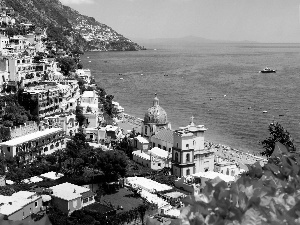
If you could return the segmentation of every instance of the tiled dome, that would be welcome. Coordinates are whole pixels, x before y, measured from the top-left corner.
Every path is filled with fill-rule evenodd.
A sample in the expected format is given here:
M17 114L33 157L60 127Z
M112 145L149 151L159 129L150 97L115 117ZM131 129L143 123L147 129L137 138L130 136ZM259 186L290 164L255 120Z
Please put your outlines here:
M149 108L145 114L144 121L144 123L149 123L162 124L166 124L168 123L167 118L167 114L165 110L160 106L159 105L159 100L155 94L154 102L153 100L153 106Z

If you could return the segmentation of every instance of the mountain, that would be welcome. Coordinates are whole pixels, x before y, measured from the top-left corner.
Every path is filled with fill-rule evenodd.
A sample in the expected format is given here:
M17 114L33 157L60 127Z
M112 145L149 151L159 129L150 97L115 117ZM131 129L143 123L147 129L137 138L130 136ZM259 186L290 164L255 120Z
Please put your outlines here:
M140 44L150 48L172 47L179 47L192 46L204 44L228 43L255 43L257 42L247 41L236 41L216 40L208 39L200 37L194 36L184 36L186 37L172 38L156 38L152 39L138 38L131 38L135 41L140 43Z
M10 7L14 9L17 22L33 23L37 26L43 28L47 28L47 33L49 38L56 41L61 47L72 49L77 48L83 51L94 50L108 51L117 50L121 51L130 50L139 50L143 48L122 35L118 33L110 27L95 20L94 18L82 15L77 11L69 7L64 5L58 0L1 0L1 6L6 7Z

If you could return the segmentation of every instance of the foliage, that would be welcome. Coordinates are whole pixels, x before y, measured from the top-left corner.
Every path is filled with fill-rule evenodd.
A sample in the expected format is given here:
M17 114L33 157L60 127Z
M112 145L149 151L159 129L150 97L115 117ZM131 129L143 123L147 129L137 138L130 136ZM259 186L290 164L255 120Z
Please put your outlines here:
M296 149L293 143L293 140L291 136L288 131L283 128L279 123L274 121L274 122L269 125L268 129L270 133L270 137L261 142L265 150L262 153L262 155L269 157L272 155L275 145L276 142L279 142L284 145L288 147L289 151L293 152L297 150Z
M25 108L19 104L18 99L19 92L18 94L14 94L6 96L1 96L0 100L0 104L2 117L2 122L3 126L8 127L22 125L27 121L32 119L32 115ZM6 138L1 138L2 140Z
M116 214L114 212L116 211L111 211L107 213L99 211L91 210L87 208L73 212L68 220L68 224L72 225L93 224L119 225L127 223L131 223L133 221L139 220L144 224L143 222L146 211L155 209L155 206L147 202L144 202L144 203L133 209L128 211Z
M57 62L58 62L60 69L61 67L61 72L66 76L68 76L70 72L74 72L77 66L75 61L73 57L60 57L62 58L57 58Z
M300 223L300 163L300 155L296 151L281 151L282 154L271 155L266 165L262 167L259 162L252 165L248 165L249 172L243 174L234 182L229 185L223 181L211 180L213 181L207 181L202 193L198 195L189 196L183 201L186 205L181 212L180 219L175 220L170 223L174 225L181 224L233 224L237 225L260 224L284 224L295 225ZM269 140L272 145L271 140L284 140L288 147L294 147L290 143L291 139L289 135L280 125L276 123L270 127L271 136L275 138ZM155 221L148 219L149 224L155 224Z
M14 192L15 194L15 190L9 186L0 186L0 195L9 196L11 196Z
M118 151L107 151L101 153L97 162L96 167L100 169L104 172L106 180L106 181L110 182L111 181L115 181L120 177L124 177L126 173L127 161L128 159L124 152Z
M76 106L75 114L76 116L76 120L79 124L80 128L84 123L84 122L86 119L84 115L83 114L83 107L79 106Z
M65 225L69 224L67 222L67 217L68 219L67 215L62 212L57 208L54 206L55 207L51 207L48 213L49 219L52 224L53 225Z

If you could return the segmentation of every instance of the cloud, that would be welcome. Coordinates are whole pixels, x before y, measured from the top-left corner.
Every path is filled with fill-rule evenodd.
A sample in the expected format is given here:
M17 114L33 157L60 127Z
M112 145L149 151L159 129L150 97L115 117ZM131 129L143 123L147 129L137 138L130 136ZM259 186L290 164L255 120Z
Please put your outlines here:
M94 0L60 0L62 4L70 5L73 4L90 4L94 3Z

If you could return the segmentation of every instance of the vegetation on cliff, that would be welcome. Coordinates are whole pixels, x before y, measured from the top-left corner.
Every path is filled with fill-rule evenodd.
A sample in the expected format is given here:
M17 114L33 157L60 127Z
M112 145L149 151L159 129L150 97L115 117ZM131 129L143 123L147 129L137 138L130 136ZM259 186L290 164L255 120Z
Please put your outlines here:
M38 27L47 28L47 34L50 40L56 41L58 45L65 49L80 49L81 51L94 50L108 51L113 50L138 50L142 49L139 45L124 37L108 26L97 21L94 18L82 15L78 12L67 6L62 5L59 0L1 0L1 6L13 8L15 12L13 16L15 17L18 23L33 23Z

